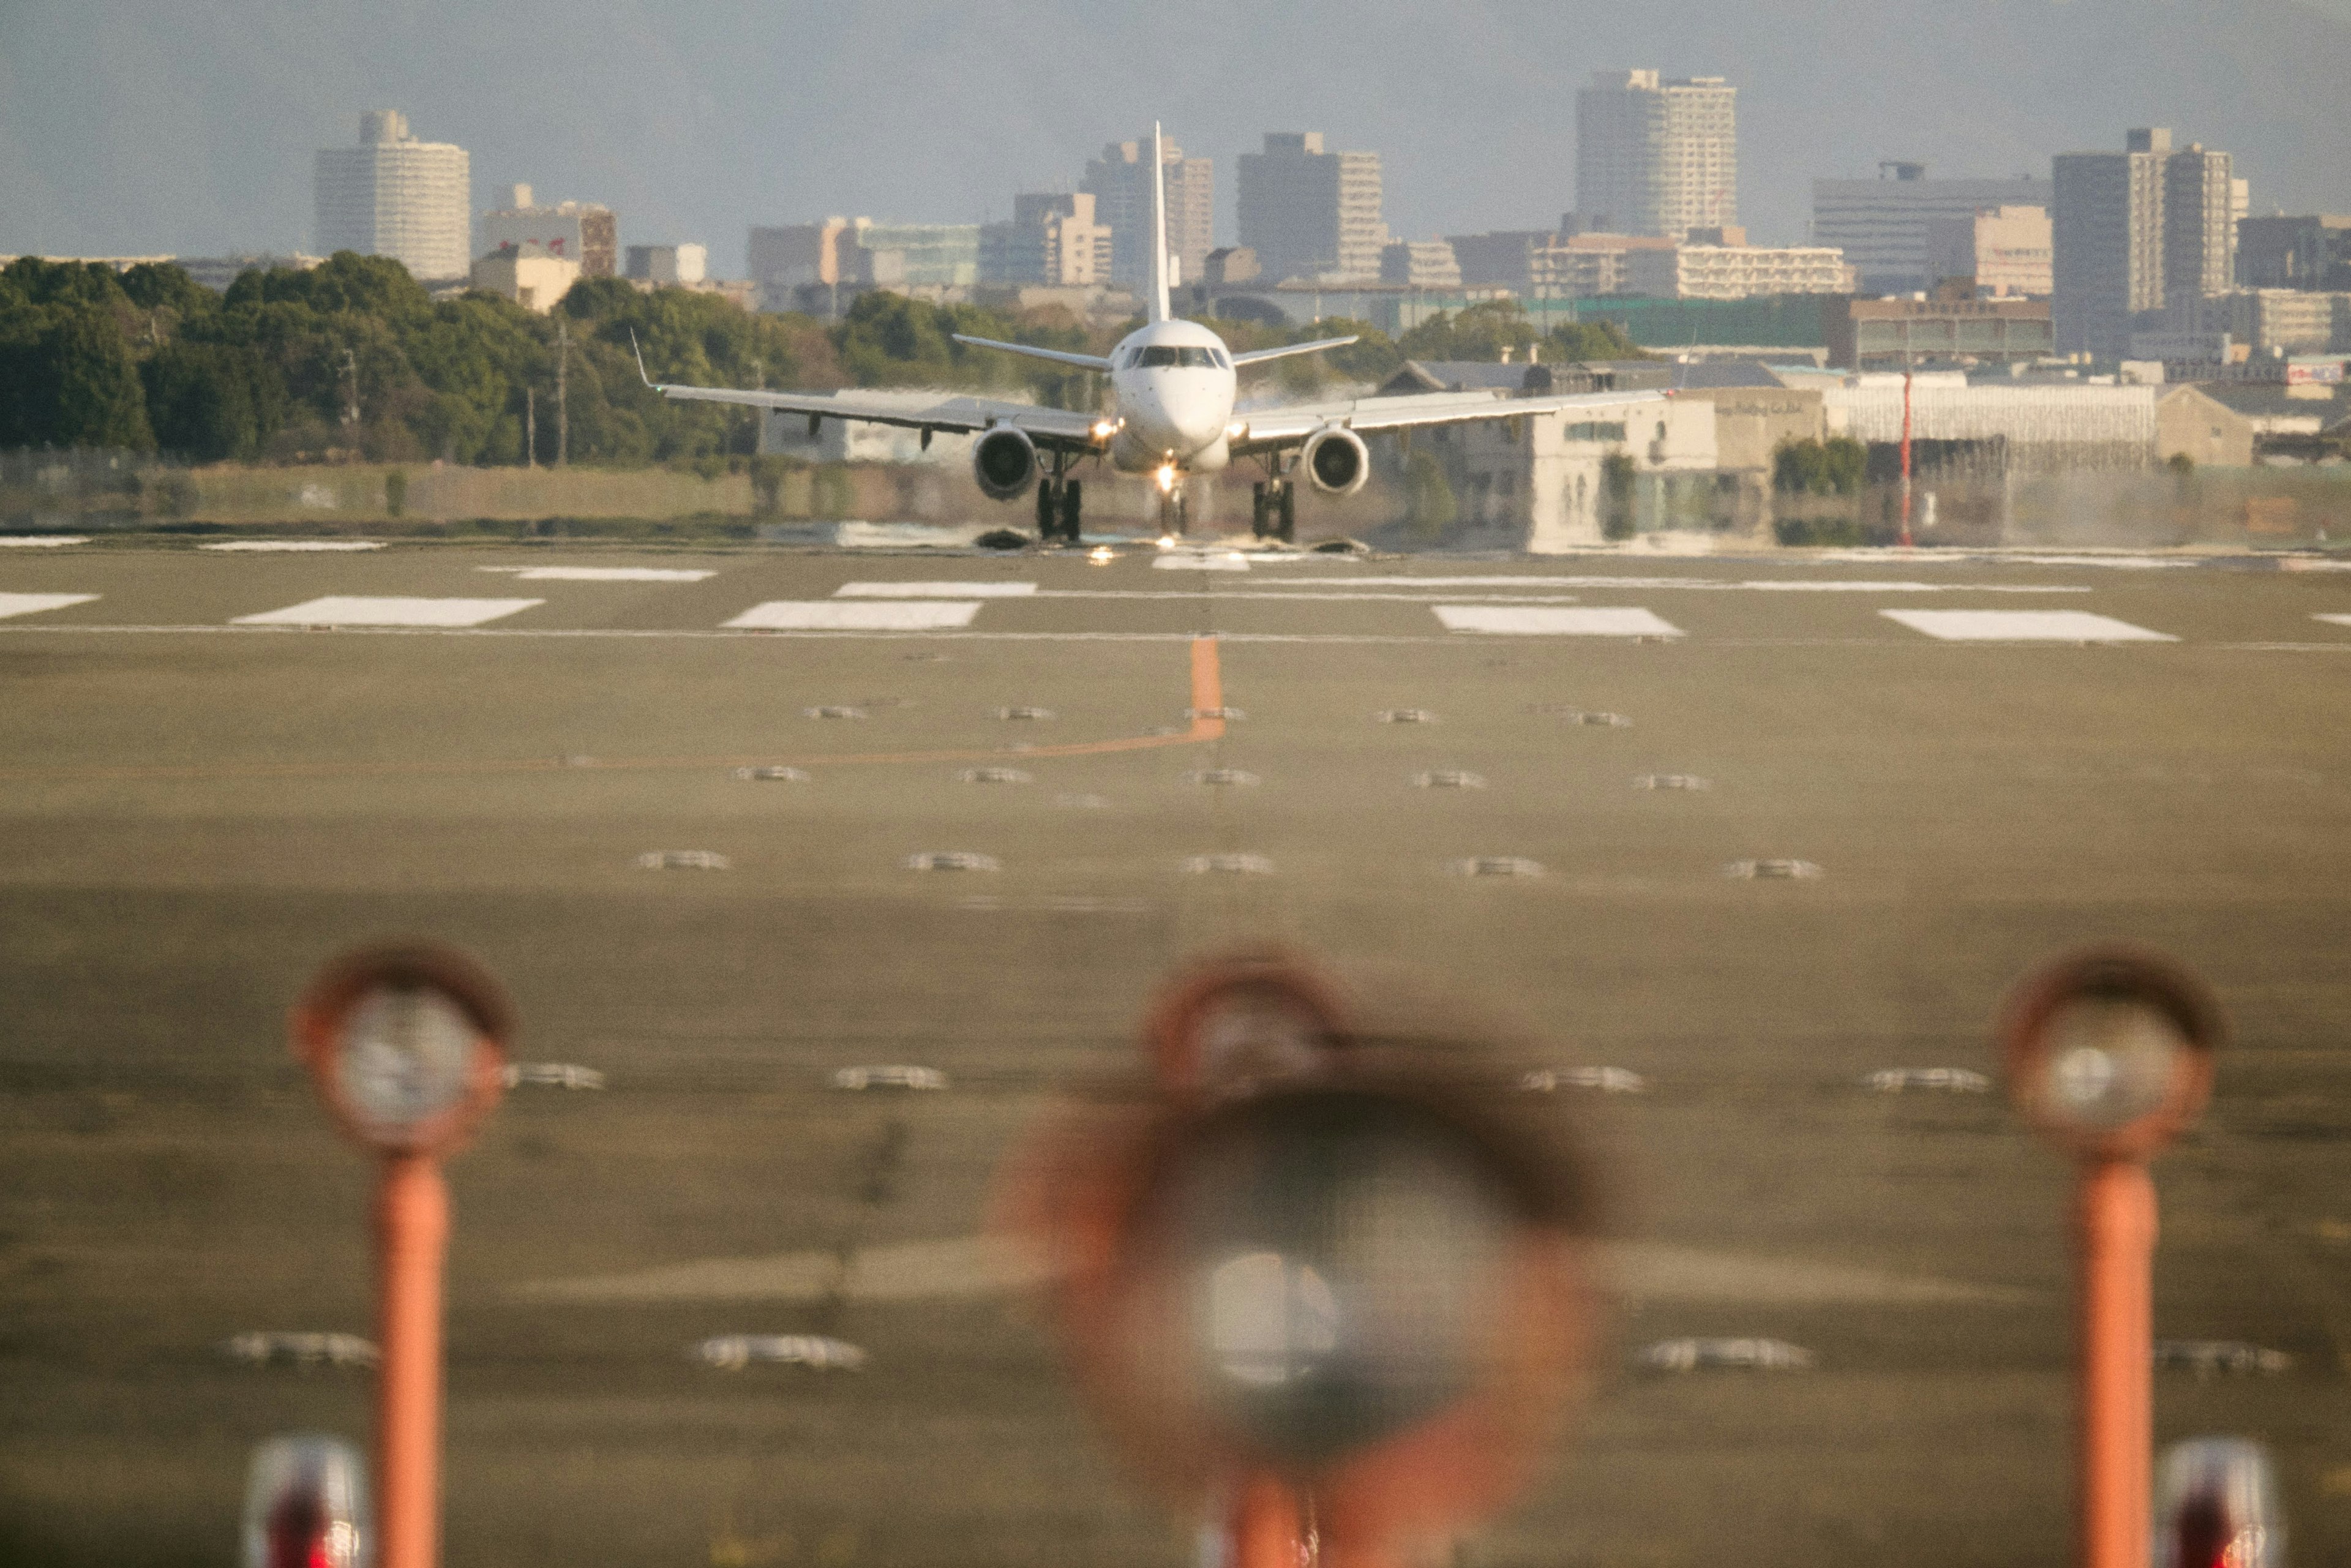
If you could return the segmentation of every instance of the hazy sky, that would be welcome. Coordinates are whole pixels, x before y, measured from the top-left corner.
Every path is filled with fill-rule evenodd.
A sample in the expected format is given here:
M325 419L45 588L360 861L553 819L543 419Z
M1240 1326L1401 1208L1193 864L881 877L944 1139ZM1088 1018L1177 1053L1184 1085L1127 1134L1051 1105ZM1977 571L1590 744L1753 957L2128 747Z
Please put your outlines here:
M739 271L747 226L839 214L967 222L1008 213L1015 190L1070 187L1104 141L1135 135L1158 113L1187 151L1217 160L1220 234L1232 230L1232 158L1269 129L1322 129L1332 145L1384 154L1390 226L1407 236L1552 225L1573 201L1573 89L1595 68L1635 65L1728 77L1740 88L1741 210L1761 239L1802 239L1813 175L1868 175L1881 157L1923 158L1943 173L2046 172L2052 152L2118 145L2126 126L2155 123L2236 153L2258 210L2351 210L2351 0L1683 0L1645 6L1564 0L1204 0L1148 5L1098 0L567 2L563 0L0 0L0 253L130 254L312 248L311 155L354 140L360 109L402 108L419 135L470 148L477 211L508 181L530 181L542 200L600 199L619 210L623 243L704 240L721 271Z

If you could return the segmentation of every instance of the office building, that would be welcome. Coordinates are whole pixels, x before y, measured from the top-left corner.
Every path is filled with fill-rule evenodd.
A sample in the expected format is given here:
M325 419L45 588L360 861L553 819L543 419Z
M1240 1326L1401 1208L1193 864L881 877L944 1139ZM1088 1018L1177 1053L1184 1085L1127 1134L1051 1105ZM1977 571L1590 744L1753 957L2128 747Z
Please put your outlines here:
M1927 288L1939 291L1949 281L1965 280L1979 298L2047 297L2053 288L2051 221L2045 207L2004 205L1958 217L1931 217L1926 222Z
M1577 220L1581 229L1680 238L1693 228L1737 225L1736 89L1718 77L1662 79L1655 69L1601 71L1577 95Z
M2281 215L2242 219L2238 225L2237 283L2249 289L2351 290L2351 214Z
M1667 247L1633 249L1622 253L1620 293L1664 298L1744 299L1757 295L1844 294L1853 290L1851 273L1841 252L1833 247L1765 247L1746 245L1744 228L1733 226L1693 230L1687 242Z
M1151 191L1148 137L1107 145L1101 158L1090 162L1079 190L1094 197L1096 218L1110 229L1113 238L1110 280L1139 294L1147 287ZM1200 281L1213 242L1214 195L1213 162L1205 158L1186 158L1178 145L1162 138L1167 249L1176 265L1173 282Z
M885 272L894 272L900 287L925 290L967 289L977 282L981 225L973 224L899 224L877 223L857 219L856 246L871 258L894 255L895 262L868 261L864 268L877 279Z
M2175 151L2168 129L2131 130L2122 152L2063 153L2053 160L2053 313L2057 351L2115 361L2126 354L2134 328L2148 329L2174 295L2191 301L2227 292L2234 274L2235 208L2240 196L2228 155L2193 144Z
M625 277L630 280L657 287L689 287L703 284L707 278L707 247L697 243L663 246L633 246L627 247Z
M1875 180L1815 179L1813 183L1812 244L1838 247L1857 272L1859 290L1869 295L1905 294L1932 289L1936 282L1928 253L1928 225L1938 220L1967 219L1982 211L2013 207L2050 208L2053 193L2049 181L2024 176L2001 179L1929 178L1922 162L1886 161Z
M507 205L482 215L480 248L485 255L507 246L537 246L550 256L569 257L579 263L581 277L615 277L619 259L616 219L611 209L597 204L568 201L549 207L535 204L531 185L519 183L509 187Z
M470 163L467 151L455 145L420 141L411 135L404 115L392 110L363 113L358 147L322 150L317 154L314 184L318 247L328 255L346 250L396 258L418 279L442 281L467 277L471 256Z
M1237 163L1238 244L1256 252L1263 273L1270 278L1377 279L1388 235L1382 213L1382 169L1377 152L1326 152L1321 132L1266 133L1261 152L1241 154Z
M1928 361L2028 362L2046 357L2052 351L2051 308L2046 299L1919 299L1906 298L1837 298L1823 305L1823 324L1830 365L1848 369L1900 369Z
M1379 281L1416 288L1458 289L1462 285L1462 270L1451 243L1441 239L1423 242L1394 241L1383 248Z
M1113 230L1096 220L1095 198L1089 193L1029 193L1016 195L1012 221L982 225L979 233L978 279L982 284L1021 287L1087 287L1108 284L1112 269Z

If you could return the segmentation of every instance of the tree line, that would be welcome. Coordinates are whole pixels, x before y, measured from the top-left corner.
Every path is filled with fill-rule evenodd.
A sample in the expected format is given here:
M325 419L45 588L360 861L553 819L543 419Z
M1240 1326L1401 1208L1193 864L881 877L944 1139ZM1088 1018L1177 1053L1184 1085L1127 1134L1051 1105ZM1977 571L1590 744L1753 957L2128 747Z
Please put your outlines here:
M252 269L215 293L171 263L113 267L23 256L0 271L0 448L53 446L162 452L190 462L445 461L476 465L568 460L612 466L697 463L757 450L757 423L751 410L664 401L640 382L632 339L656 380L747 388L822 390L844 386L936 386L1085 407L1100 393L1090 373L955 343L956 333L1101 354L1134 326L1093 328L1061 308L1010 312L875 292L860 296L838 322L746 311L718 294L668 287L645 292L619 278L583 278L544 317L486 291L435 300L394 260L342 252L310 270ZM1540 342L1552 360L1634 357L1639 352L1612 322L1566 327L1541 336L1516 303L1503 299L1438 316L1394 340L1364 323L1329 319L1294 329L1228 320L1212 323L1237 350L1354 333L1363 340L1343 350L1279 362L1285 389L1309 392L1331 379L1376 382L1408 359L1492 360Z

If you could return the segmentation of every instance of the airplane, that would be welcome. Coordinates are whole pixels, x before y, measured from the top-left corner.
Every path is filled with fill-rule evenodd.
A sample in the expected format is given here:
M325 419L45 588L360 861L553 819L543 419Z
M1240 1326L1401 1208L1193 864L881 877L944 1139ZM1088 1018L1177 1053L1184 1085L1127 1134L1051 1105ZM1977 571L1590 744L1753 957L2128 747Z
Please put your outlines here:
M1295 539L1295 479L1324 496L1345 497L1364 487L1372 468L1364 434L1516 418L1572 408L1662 401L1659 392L1535 395L1502 398L1483 391L1339 400L1236 412L1238 371L1286 357L1331 350L1357 341L1349 336L1235 353L1207 327L1175 317L1171 309L1160 129L1154 125L1151 273L1145 321L1105 358L956 334L956 341L1106 374L1112 395L1110 410L1097 414L955 394L917 408L840 394L794 393L653 383L638 364L646 385L668 399L740 404L807 415L811 438L826 417L918 429L925 449L935 431L975 434L971 459L977 486L993 500L1014 501L1035 486L1039 538L1074 546L1081 542L1081 482L1071 471L1087 460L1105 460L1117 472L1153 475L1161 497L1163 534L1183 533L1185 477L1221 471L1237 459L1258 460L1266 476L1253 490L1253 532L1260 538Z

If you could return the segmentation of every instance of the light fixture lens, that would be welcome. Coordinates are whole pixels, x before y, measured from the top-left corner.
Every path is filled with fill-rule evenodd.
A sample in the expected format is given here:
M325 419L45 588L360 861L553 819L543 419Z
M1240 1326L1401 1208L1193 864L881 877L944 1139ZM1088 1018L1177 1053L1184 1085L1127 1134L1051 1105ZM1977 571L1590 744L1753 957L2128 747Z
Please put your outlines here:
M427 986L381 985L363 994L352 1009L341 1031L336 1070L342 1096L365 1123L386 1131L402 1131L455 1108L465 1099L480 1030L465 1010L444 992Z
M2045 1047L2036 1095L2043 1113L2053 1121L2096 1132L2116 1131L2158 1112L2168 1099L2190 1046L2177 1024L2166 1012L2137 999L2085 996L2064 1003L2043 1025Z

